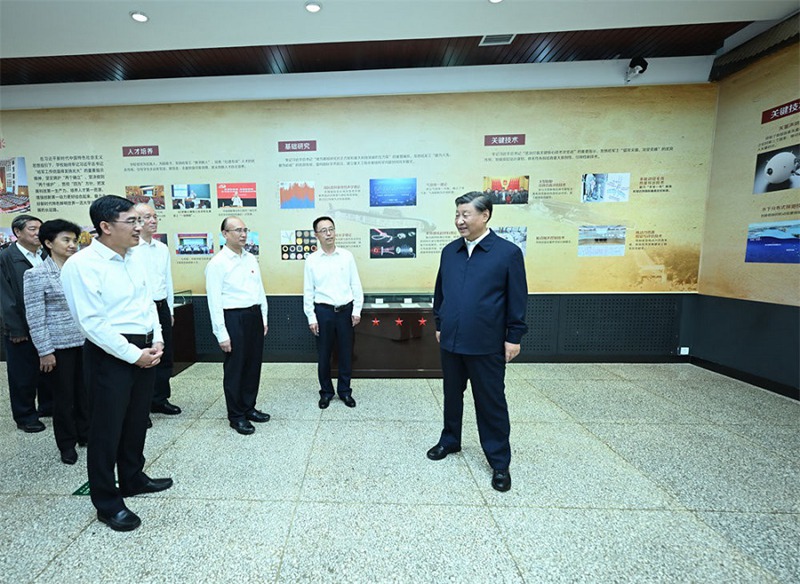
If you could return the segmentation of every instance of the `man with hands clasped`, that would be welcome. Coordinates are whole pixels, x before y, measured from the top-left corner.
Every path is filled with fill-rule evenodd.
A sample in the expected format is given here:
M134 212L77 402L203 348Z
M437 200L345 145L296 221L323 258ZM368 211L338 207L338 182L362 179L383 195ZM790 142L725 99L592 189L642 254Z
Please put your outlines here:
M87 384L91 402L87 466L91 498L100 521L117 531L128 531L138 528L141 519L126 507L123 498L165 490L173 485L172 478L152 479L143 472L145 460L143 452L155 378L155 371L163 352L162 334L155 305L141 263L132 259L131 248L138 245L142 221L131 202L122 197L107 195L94 200L90 208L90 216L98 236L91 244L68 259L62 268L61 276L65 297L71 313L86 337L84 348ZM115 483L115 467L117 471L119 487Z

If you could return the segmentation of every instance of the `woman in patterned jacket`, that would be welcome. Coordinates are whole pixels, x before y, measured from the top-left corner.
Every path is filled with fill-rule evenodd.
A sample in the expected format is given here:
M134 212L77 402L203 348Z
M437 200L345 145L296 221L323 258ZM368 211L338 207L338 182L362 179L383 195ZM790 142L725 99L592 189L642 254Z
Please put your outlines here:
M66 464L76 464L78 457L75 444L85 446L89 430L88 397L83 379L82 350L85 338L81 330L71 315L65 298L60 278L61 267L78 249L78 239L82 232L78 225L61 219L43 222L39 231L40 240L49 254L42 264L24 273L24 298L31 339L39 354L41 372L52 376L54 399L53 425L55 440L61 454L61 461Z

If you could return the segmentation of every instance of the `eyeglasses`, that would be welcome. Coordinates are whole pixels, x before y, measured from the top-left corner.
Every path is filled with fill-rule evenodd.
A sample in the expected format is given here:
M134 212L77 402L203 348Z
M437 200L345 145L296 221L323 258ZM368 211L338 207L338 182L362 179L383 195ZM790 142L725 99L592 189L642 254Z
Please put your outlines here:
M143 219L139 218L134 218L132 217L125 220L116 220L110 221L116 223L123 223L131 227L137 225L142 226L146 223Z
M316 231L316 233L325 234L332 234L335 232L335 228L324 228Z
M238 235L245 234L249 233L251 231L247 228L237 228L233 229L228 229L224 231L230 232L234 232L238 234Z

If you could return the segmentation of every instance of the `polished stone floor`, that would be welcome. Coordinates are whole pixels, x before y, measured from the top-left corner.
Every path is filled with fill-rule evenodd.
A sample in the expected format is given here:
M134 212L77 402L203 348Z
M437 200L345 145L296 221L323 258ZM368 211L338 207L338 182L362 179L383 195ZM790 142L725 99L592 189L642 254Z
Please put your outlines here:
M355 410L335 399L327 410L318 410L314 364L266 364L258 406L274 418L248 437L228 428L221 388L221 364L195 364L173 379L173 401L185 410L180 416L156 415L146 444L147 472L154 477L174 477L172 490L126 500L144 522L135 532L117 533L97 521L88 496L73 495L86 481L84 449L75 467L60 463L48 419L48 431L28 436L14 427L6 397L0 405L0 583L346 582L463 583L539 582L800 583L800 403L687 364L511 364L507 374L507 393L512 421L512 491L498 494L490 486L491 473L479 447L470 397L467 402L463 451L434 463L424 454L438 439L441 421L441 380L355 380ZM0 364L0 387L7 396L5 363Z

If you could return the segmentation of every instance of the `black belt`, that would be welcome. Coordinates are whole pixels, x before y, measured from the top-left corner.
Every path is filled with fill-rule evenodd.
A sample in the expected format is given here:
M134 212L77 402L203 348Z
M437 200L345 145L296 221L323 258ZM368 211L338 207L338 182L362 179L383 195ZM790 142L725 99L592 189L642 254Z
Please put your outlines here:
M337 306L329 304L323 303L315 303L315 306L319 306L331 309L335 312L340 312L352 307L354 301L351 301L346 304Z
M163 300L156 300L154 301L157 307L160 309L164 308L167 304L167 300L165 299L161 299Z
M224 309L224 312L243 312L248 311L257 312L261 312L260 304L257 304L249 307L239 308L234 308Z
M126 338L130 343L138 347L143 349L148 348L152 345L153 339L153 330L145 334L123 334L122 336Z

